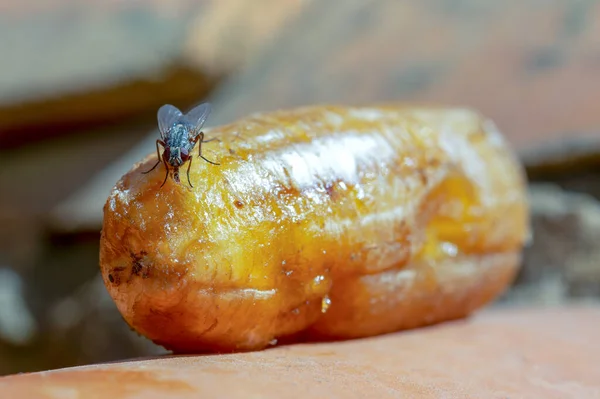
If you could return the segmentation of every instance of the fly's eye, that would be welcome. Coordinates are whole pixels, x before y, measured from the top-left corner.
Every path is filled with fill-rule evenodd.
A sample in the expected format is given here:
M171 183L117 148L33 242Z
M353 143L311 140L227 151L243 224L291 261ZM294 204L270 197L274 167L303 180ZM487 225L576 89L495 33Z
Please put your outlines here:
M183 162L187 161L189 158L189 153L187 149L183 149L183 147L180 152L180 156Z

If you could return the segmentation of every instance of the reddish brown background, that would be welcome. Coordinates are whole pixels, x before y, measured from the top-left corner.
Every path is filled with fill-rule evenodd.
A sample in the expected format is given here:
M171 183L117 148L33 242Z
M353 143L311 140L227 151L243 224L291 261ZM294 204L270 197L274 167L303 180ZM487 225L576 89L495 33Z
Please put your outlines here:
M97 277L98 234L105 195L122 173L153 148L156 106L167 101L182 106L209 99L215 108L208 124L224 123L250 112L324 102L359 104L390 101L432 102L474 107L497 122L528 165L531 181L535 242L526 250L523 271L514 288L494 308L507 307L506 313L492 314L472 321L355 342L282 348L258 354L131 363L56 374L37 374L0 380L3 391L35 395L43 380L55 395L79 391L102 397L149 397L169 392L182 397L229 388L233 395L264 391L298 396L372 393L380 397L410 394L432 397L598 397L597 348L600 277L598 246L600 203L600 115L597 111L600 88L600 2L589 0L560 1L402 0L258 1L251 4L240 1L140 1L124 7L115 3L55 1L39 6L10 2L2 3L0 33L23 32L41 22L79 20L83 23L46 30L43 38L17 34L16 49L36 48L36 83L61 62L86 63L85 51L128 53L132 42L159 56L156 68L132 58L140 68L133 72L115 55L106 79L92 91L67 74L54 82L52 98L32 91L28 101L16 101L8 88L28 88L28 75L0 80L0 260L21 277L25 290L22 296L39 325L35 339L21 347L0 338L0 374L5 374L114 360L155 353L159 350L129 332ZM593 302L588 309L530 310L523 314L513 309L523 305L562 306L581 299ZM122 48L98 35L93 47L84 39L105 20ZM75 49L56 61L67 42ZM551 188L541 190L537 182L552 182ZM0 78L8 76L0 61ZM65 318L71 311L80 318Z

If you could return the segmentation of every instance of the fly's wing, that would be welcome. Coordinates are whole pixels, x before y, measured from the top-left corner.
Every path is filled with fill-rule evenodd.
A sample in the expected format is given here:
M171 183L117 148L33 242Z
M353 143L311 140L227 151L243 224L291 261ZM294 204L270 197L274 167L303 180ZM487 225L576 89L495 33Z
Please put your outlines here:
M209 103L202 103L189 111L185 116L189 123L191 123L195 128L195 130L198 134L208 117L211 111L211 107Z
M158 124L160 133L162 138L164 139L166 134L168 131L178 119L182 118L183 114L179 109L172 105L167 104L160 107L157 113Z

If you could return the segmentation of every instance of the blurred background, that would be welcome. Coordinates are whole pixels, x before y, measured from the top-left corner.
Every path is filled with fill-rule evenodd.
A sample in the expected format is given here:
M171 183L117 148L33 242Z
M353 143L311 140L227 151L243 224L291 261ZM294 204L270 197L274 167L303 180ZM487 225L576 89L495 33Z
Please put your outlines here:
M0 8L0 375L100 362L164 352L127 328L99 278L98 255L103 205L113 184L136 162L154 150L157 107L168 102L184 108L208 99L214 106L208 126L229 122L250 112L325 102L357 105L388 101L428 102L474 107L495 120L526 164L530 185L534 241L526 250L522 271L511 290L492 306L516 306L598 300L600 296L600 50L600 2L591 0L420 0L136 0L62 0L28 1L4 0Z

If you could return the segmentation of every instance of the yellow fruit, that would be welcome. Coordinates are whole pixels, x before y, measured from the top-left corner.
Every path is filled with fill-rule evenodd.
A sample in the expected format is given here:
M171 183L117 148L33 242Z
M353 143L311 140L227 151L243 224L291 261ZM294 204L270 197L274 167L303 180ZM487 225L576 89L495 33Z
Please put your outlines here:
M221 164L214 166L194 156L190 174L193 189L182 176L180 184L171 179L160 189L166 172L162 164L149 174L142 174L156 163L156 154L151 154L119 181L106 202L101 244L101 269L107 288L125 319L135 330L157 343L178 352L249 350L265 348L275 339L334 339L367 336L430 324L466 316L502 293L515 275L529 230L524 174L521 165L492 123L471 110L427 107L391 106L363 107L317 106L255 115L206 132L207 138L217 137L221 140L202 144L202 155Z

